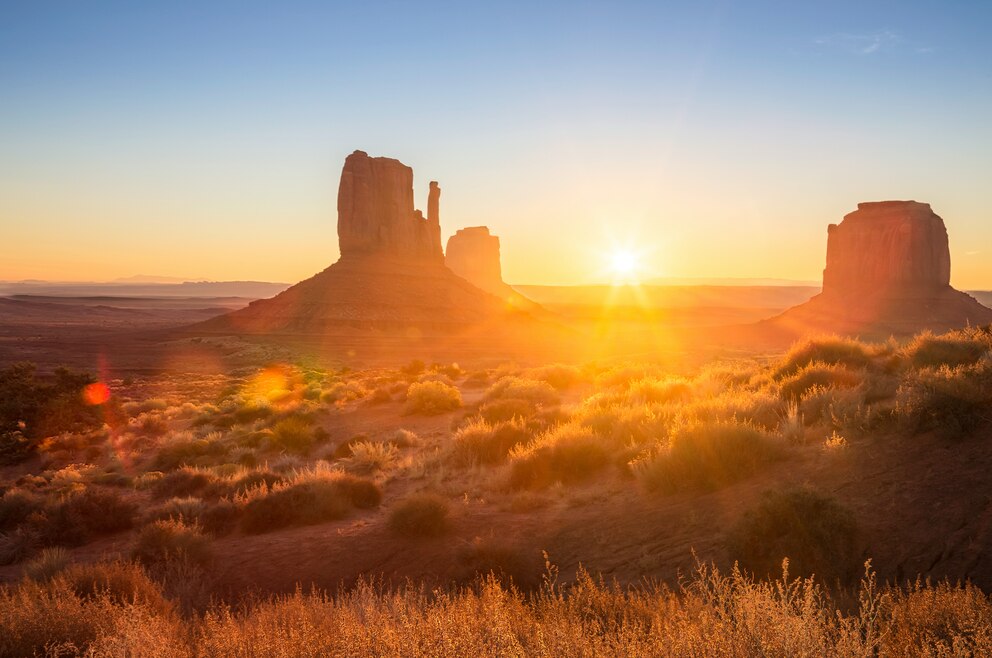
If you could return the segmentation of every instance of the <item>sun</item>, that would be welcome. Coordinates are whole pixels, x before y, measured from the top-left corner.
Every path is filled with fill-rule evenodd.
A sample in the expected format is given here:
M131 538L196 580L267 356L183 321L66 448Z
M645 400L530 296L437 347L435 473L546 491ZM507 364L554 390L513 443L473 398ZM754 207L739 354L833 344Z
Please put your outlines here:
M640 268L639 255L632 250L620 248L616 248L609 255L610 269L615 282L636 282Z

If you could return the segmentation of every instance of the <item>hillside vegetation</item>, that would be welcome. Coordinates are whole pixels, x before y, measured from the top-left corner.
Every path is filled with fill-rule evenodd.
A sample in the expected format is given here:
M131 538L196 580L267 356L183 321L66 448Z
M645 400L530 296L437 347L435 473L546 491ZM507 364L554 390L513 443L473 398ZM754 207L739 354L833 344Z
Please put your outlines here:
M982 440L992 423L992 331L972 328L943 335L922 334L906 342L868 343L830 336L805 340L783 355L713 363L696 371L674 372L656 363L551 364L466 370L456 364L410 363L400 368L356 371L282 363L212 376L181 376L102 382L61 371L48 380L26 365L0 372L1 407L0 534L0 597L0 655L60 654L247 655L352 653L590 655L901 655L930 646L936 655L978 655L991 642L989 599L977 587L924 584L880 588L864 572L863 522L859 514L811 482L748 496L738 521L721 529L720 544L740 570L721 577L710 565L675 589L614 586L572 574L557 583L553 568L532 559L531 547L510 541L506 531L533 518L532 528L547 527L583 507L606 510L616 493L691 507L693 500L816 460L830 460L881 442L905 442L924 435L950 449ZM364 581L346 591L254 599L229 610L217 600L240 601L214 579L231 546L265 546L267 536L319 525L348 531L356 545L379 551L365 537L384 537L406 556L430 556L437 545L457 545L458 577L438 589L388 588ZM466 529L469 506L491 524L488 536ZM780 579L784 557L797 580Z

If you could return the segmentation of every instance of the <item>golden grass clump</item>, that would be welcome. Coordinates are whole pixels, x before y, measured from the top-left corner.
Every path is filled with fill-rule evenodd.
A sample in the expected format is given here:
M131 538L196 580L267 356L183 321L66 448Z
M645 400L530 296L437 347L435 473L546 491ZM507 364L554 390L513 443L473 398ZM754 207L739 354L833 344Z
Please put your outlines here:
M461 394L458 388L438 381L412 382L407 391L405 413L410 414L435 415L445 413L460 408L462 404Z
M587 481L609 465L609 451L603 441L589 428L576 423L566 423L552 428L528 442L517 446L511 450L509 484L513 489L530 488L542 488L558 482L572 484Z
M717 422L686 425L674 431L668 443L649 455L633 462L634 472L649 490L671 493L687 490L711 490L720 488L754 474L782 456L784 448L776 440L765 432L747 423L735 422Z
M522 419L518 418L491 423L481 418L472 421L457 430L452 440L452 451L455 462L462 465L479 464L493 464L505 461L513 446L530 441L531 435Z

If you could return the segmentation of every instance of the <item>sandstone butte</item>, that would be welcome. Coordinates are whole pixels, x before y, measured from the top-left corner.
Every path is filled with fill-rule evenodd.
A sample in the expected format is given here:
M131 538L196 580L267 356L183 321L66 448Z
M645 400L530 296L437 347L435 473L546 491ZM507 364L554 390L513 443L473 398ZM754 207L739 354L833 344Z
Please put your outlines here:
M440 188L436 182L430 182L427 217L413 207L413 169L396 160L356 151L346 158L339 185L337 229L341 258L325 270L270 299L255 301L245 308L202 323L195 328L203 332L272 333L311 335L353 330L440 332L456 332L475 325L527 315L515 306L458 276L446 267L442 250L439 210Z
M846 215L841 223L828 226L827 253L822 292L806 303L791 309L770 321L797 334L818 330L846 333L908 333L925 329L942 330L992 322L992 311L970 296L950 286L951 264L947 231L943 219L933 212L929 204L912 201L859 202L857 210Z

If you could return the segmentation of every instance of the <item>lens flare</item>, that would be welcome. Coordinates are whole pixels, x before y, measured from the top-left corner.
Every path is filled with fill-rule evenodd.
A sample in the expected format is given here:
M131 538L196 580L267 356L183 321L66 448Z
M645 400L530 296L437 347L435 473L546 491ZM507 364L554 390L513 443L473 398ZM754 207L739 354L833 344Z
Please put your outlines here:
M107 402L110 397L110 391L108 386L102 382L95 382L85 386L82 391L83 399L85 403L92 406L101 405Z

